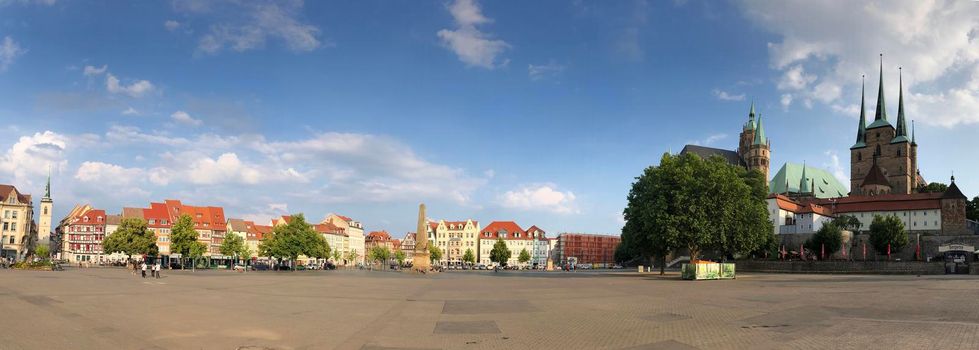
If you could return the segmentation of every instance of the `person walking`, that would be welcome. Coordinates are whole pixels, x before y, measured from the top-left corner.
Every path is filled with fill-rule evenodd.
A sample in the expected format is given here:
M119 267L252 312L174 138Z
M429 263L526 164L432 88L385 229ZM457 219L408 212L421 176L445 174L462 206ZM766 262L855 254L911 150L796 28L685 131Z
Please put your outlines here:
M135 261L132 261L132 275L135 276L137 275L138 265L139 264Z
M145 262L142 262L141 265L141 277L144 278L146 277L147 266Z
M157 262L154 266L154 268L155 278L159 279L160 277L161 266L160 262Z

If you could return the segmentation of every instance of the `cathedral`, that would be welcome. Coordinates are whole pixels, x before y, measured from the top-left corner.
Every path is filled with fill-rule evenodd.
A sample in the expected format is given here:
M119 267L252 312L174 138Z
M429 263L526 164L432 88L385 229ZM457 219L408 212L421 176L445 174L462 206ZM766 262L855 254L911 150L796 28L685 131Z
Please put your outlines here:
M866 126L865 97L862 89L860 116L855 144L851 147L850 187L852 195L908 194L917 192L918 188L926 185L917 168L917 146L913 130L909 133L905 112L903 92L903 78L900 82L897 120L894 126L888 121L884 94L883 66L881 63L879 86L874 121Z

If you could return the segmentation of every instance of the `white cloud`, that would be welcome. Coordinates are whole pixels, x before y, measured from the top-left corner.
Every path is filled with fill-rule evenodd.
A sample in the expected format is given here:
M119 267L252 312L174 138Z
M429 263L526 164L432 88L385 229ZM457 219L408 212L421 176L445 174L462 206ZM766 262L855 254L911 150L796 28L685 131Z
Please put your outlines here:
M525 186L506 192L500 196L499 201L500 205L510 209L543 211L563 214L578 213L575 201L576 197L572 192L568 191L561 192L554 184L542 184L536 185Z
M12 63L20 56L28 52L28 50L21 47L20 44L15 41L9 36L5 36L0 45L0 72L5 72Z
M107 65L103 65L102 67L97 67L89 65L86 65L83 70L83 75L86 76L97 76L102 74L106 72L107 70Z
M543 79L549 77L553 77L559 75L568 67L565 65L558 64L552 61L548 63L543 65L538 65L528 64L528 75L530 79L535 81Z
M787 94L782 94L780 98L780 104L782 105L783 109L787 109L791 104L793 100L793 95L789 93L785 93Z
M173 20L168 20L164 22L164 27L169 31L174 31L180 27L181 23L177 21Z
M144 133L137 127L129 126L113 125L105 132L105 139L112 144L156 144L172 146L185 145L191 143L187 138L175 137L164 134L150 134Z
M726 101L741 101L745 100L745 94L737 94L737 95L723 91L718 89L714 89L713 92L716 97L721 100Z
M59 171L67 167L66 152L70 139L64 135L48 131L30 136L22 136L18 140L0 159L0 172L10 175L14 183L21 184L30 184L47 174L49 168Z
M172 113L170 117L176 122L187 125L194 126L199 126L203 123L200 119L196 119L192 117L187 113L183 111L177 111Z
M215 54L226 48L239 52L263 48L269 39L279 39L290 49L297 52L306 52L314 50L324 45L319 38L320 31L318 27L299 21L300 13L303 5L301 1L289 2L237 2L228 4L234 8L225 9L221 12L236 14L224 22L212 25L209 32L199 39L198 49L209 54ZM192 12L208 12L212 9L208 6L204 6L189 11Z
M110 73L106 73L106 87L108 92L115 94L124 94L135 98L139 98L153 90L154 88L153 84L146 80L139 80L127 85L121 83L120 80Z
M501 60L497 57L510 47L505 41L493 38L491 34L481 32L476 26L492 22L492 20L484 16L478 3L474 0L455 0L448 8L457 26L454 30L444 29L437 32L442 44L454 52L460 60L469 66L473 66L490 69L505 65L510 61L505 59Z
M906 108L916 111L908 117L927 123L949 127L960 124L979 123L979 83L961 77L976 74L979 64L979 9L974 2L917 1L868 1L840 7L838 2L827 0L776 3L760 0L743 0L744 15L781 38L776 42L769 43L769 58L772 67L783 75L776 86L781 92L810 105L816 102L829 106L844 106L859 102L860 74L867 74L868 91L875 91L878 78L878 54L883 52L886 100L890 102L889 109L896 110L897 94L897 66L903 66ZM832 108L838 112L852 112L853 108ZM783 99L785 107L791 103L790 99ZM872 105L876 94L869 96Z
M840 160L837 152L833 150L829 150L824 153L829 159L829 163L823 165L830 169L832 173L840 182L846 186L848 186L850 180L846 174L846 170L844 169Z
M137 115L141 114L137 110L130 106L125 110L120 113L123 115L131 116L133 115Z
M725 139L728 135L723 133L714 134L710 135L704 139L700 140L688 141L687 144L699 145L704 146L710 146L719 141Z

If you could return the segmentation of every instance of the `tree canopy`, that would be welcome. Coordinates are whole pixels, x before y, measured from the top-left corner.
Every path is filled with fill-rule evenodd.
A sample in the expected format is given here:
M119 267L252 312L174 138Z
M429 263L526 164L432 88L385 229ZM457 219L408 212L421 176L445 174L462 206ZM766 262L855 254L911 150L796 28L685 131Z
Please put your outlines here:
M294 214L287 224L274 226L271 235L265 236L259 246L262 255L276 258L294 260L301 255L322 259L329 256L330 248L325 238L314 230L312 226L306 222L303 214Z
M677 249L686 248L694 261L705 251L712 251L726 255L744 255L774 246L774 234L765 200L768 192L763 175L757 171L748 171L741 167L730 165L723 158L715 157L705 160L694 154L664 154L659 165L649 167L636 179L627 198L629 203L623 212L626 221L622 233L622 247L617 248L617 259L623 261L631 257L662 257Z
M443 255L442 250L430 243L429 247L430 255L430 259L433 263L441 260Z
M380 262L378 263L385 264L391 257L391 251L385 246L374 246L368 254L369 260Z
M856 232L860 230L862 223L855 216L849 215L840 215L831 221L833 225L842 230L848 230L846 231Z
M919 188L919 192L926 193L944 193L948 189L948 185L943 183L936 182L932 182L927 185Z
M902 221L896 215L875 215L870 227L870 234L869 241L876 251L881 254L886 254L889 245L892 252L899 252L909 243L909 239Z
M975 196L971 201L966 202L967 210L966 215L968 220L979 221L979 196Z
M471 248L467 248L463 256L463 261L467 262L471 264L474 264L476 260L475 254Z
M824 248L827 257L830 256L838 251L842 248L842 232L840 228L831 222L825 224L811 237L805 242L806 248L820 256Z
M175 253L180 254L185 257L190 257L194 258L202 256L207 250L207 245L203 242L198 241L198 232L195 230L193 221L190 215L186 214L182 214L173 225L171 229L171 234L170 249L171 253Z
M119 226L116 231L106 236L102 243L104 252L108 254L120 252L124 253L131 257L134 255L148 255L153 256L157 255L158 251L155 234L147 228L146 221L140 218L123 218Z
M224 240L220 246L220 251L222 255L229 256L234 256L236 255L241 258L245 259L249 258L249 252L244 240L245 239L236 234L230 233L226 235Z
M531 256L529 252L528 252L526 248L523 248L519 254L518 257L518 261L521 263L525 264L531 260Z
M394 254L394 259L397 261L399 265L403 265L404 263L407 259L407 254L403 251L401 250L397 250Z
M505 265L509 260L511 256L511 251L507 247L505 242L500 238L498 238L493 247L490 253L490 260L497 263L501 265Z

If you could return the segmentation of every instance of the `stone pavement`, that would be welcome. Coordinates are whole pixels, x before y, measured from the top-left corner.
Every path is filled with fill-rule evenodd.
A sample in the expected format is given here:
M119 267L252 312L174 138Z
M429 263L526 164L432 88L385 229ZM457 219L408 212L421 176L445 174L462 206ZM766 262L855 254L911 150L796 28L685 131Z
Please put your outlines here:
M453 272L418 277L394 272L338 271L283 272L165 271L164 279L141 279L120 268L95 268L53 272L0 270L0 349L556 349L979 349L979 279L974 276L908 276L742 275L736 280L695 282L633 273Z

